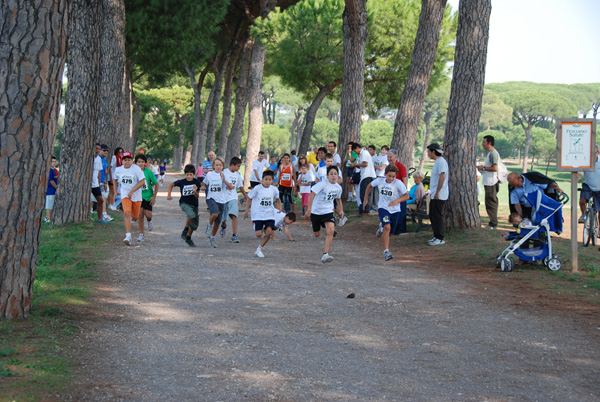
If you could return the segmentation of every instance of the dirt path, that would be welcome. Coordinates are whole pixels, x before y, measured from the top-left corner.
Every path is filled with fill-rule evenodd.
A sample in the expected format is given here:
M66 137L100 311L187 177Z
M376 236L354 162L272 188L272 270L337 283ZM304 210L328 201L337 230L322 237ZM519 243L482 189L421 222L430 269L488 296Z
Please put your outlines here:
M340 229L332 250L335 261L326 265L319 263L323 239L314 239L306 223L294 224L291 229L298 242L293 243L283 239L268 244L262 261L252 255L257 243L248 220L240 224L240 245L218 238L219 248L211 249L203 232L194 235L198 248L189 248L179 237L184 219L176 200L166 202L166 193L159 194L153 229L143 244L128 248L116 240L106 264L101 267L101 286L93 302L81 315L82 330L73 353L79 363L76 387L66 396L74 400L181 401L310 401L491 400L556 400L591 401L600 399L600 324L596 321L538 310L500 301L501 295L484 293L467 277L446 275L443 265L426 270L404 262L398 253L391 263L383 263L379 240L357 222ZM208 214L201 200L201 229L206 225ZM345 297L355 291L356 299Z

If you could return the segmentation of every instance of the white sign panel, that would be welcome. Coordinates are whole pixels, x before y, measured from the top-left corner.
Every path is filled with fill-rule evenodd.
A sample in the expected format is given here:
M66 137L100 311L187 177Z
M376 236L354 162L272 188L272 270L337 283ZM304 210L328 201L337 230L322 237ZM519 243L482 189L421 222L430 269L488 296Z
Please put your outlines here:
M593 129L593 122L582 119L575 119L572 121L563 121L558 124L558 129L559 163L557 167L557 171L580 171L591 170L595 161L591 158L595 155L595 137Z

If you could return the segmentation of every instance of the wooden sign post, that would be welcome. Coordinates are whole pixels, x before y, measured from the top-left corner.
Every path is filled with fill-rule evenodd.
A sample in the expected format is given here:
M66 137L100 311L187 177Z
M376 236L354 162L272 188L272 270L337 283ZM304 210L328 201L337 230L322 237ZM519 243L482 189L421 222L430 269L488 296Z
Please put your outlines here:
M594 171L596 158L595 151L596 138L595 134L596 130L596 123L595 119L563 119L557 121L557 171L571 171L571 250L572 272L578 272L577 235L577 226L578 222L577 215L579 197L577 192L578 172Z

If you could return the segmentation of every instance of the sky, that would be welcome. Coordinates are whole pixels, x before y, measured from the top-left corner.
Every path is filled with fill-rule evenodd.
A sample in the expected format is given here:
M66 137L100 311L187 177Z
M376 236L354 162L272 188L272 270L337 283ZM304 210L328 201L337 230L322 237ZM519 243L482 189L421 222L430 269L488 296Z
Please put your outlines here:
M492 0L492 9L485 83L513 81L529 81L541 83L562 83L567 84L600 82L600 35L597 28L600 23L600 0ZM458 10L459 0L447 0L454 10Z

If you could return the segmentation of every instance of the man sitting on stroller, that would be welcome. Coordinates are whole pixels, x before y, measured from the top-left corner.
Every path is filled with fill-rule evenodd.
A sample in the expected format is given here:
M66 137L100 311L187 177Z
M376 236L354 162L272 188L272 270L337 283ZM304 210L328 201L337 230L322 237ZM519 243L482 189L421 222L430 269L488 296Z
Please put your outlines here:
M556 199L562 191L555 181L540 173L536 172L532 172L521 174L513 172L508 175L507 179L509 186L510 211L518 213L522 218L528 218L531 216L532 206L526 196L528 194L535 191L541 190L552 199Z

